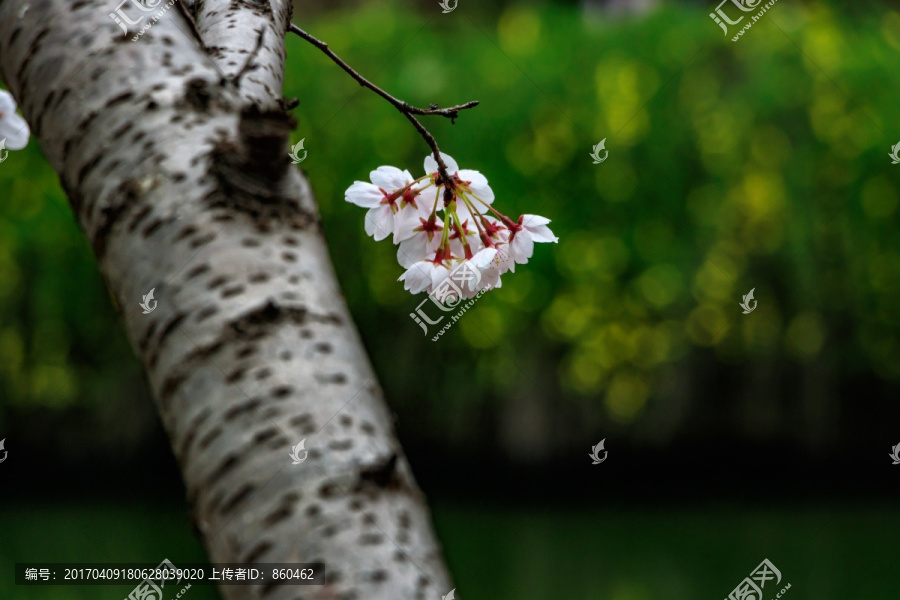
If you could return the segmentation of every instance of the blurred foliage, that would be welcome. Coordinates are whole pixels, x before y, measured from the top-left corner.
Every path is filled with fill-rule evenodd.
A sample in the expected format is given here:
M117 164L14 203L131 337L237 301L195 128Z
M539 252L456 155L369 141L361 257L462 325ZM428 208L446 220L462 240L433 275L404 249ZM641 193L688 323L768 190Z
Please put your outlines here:
M898 171L886 154L900 134L892 119L900 81L895 75L900 39L900 11L884 9L847 19L826 6L780 3L735 44L701 10L670 7L641 19L611 21L564 6L515 4L490 19L462 6L449 15L411 13L392 3L374 2L304 20L301 11L294 18L367 77L397 96L419 106L481 100L453 124L435 117L424 118L445 152L489 177L502 212L545 214L560 239L558 246L539 245L531 262L505 278L503 288L486 295L436 344L408 317L423 299L404 292L393 245L371 241L363 232L363 211L343 201L344 189L383 163L420 173L427 148L407 121L384 100L361 88L317 50L291 35L285 96L300 99L293 142L304 139L308 157L302 165L313 183L338 277L393 405L417 425L412 434L465 442L506 416L534 423L551 410L585 429L607 420L623 428L641 425L678 382L737 366L785 365L796 373L815 372L834 390L863 375L895 386L900 373L900 240L897 235ZM0 167L0 366L0 410L35 405L97 404L126 396L137 371L88 248L74 224L55 177L34 142ZM604 137L610 158L595 166L587 153ZM738 303L752 287L759 305L751 315L742 315ZM691 407L713 402L716 389L690 396ZM761 389L776 393L774 380Z

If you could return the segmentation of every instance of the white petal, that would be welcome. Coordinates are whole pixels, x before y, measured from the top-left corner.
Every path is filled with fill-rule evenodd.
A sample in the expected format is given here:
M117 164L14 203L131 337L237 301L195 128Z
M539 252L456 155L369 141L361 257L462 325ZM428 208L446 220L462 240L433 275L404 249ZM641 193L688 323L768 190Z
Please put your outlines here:
M10 114L16 112L17 104L13 96L8 91L0 89L0 111L4 114Z
M6 139L5 147L9 150L21 150L27 146L30 135L30 131L26 121L14 112L3 112L3 117L0 121L0 139Z
M440 155L447 168L448 172L451 176L459 170L458 165L454 159L441 151ZM438 165L432 154L430 154L425 158L424 165L425 173L430 175L438 171Z
M425 260L428 256L427 247L427 238L424 233L420 233L411 238L403 241L399 245L397 254L397 258L400 265L408 270L414 263Z
M461 180L468 183L468 186L472 193L487 204L491 204L494 200L494 194L488 183L487 179L478 171L470 170L461 170L457 173ZM484 206L475 200L475 207L481 210Z
M371 184L366 182L356 181L349 187L345 193L345 200L360 207L369 208L375 207L379 205L384 196L377 186Z
M382 166L370 173L370 178L373 184L389 193L391 193L402 188L411 182L413 178L407 171L402 171L396 167L388 166Z
M414 294L417 294L429 288L432 280L431 275L433 264L428 261L421 261L415 263L410 267L399 277L398 281L404 281L404 288Z
M418 233L413 229L421 224L418 217L418 213L411 207L406 207L394 215L393 243L398 244L407 239Z
M534 247L534 242L527 230L520 230L515 235L509 246L510 255L516 263L522 264L526 264L532 255Z
M546 225L551 221L544 217L537 215L527 215L523 215L522 224L531 235L534 242L550 242L557 243L558 239Z
M373 236L376 241L380 241L384 239L393 232L394 225L392 212L389 206L385 204L373 208L368 211L365 220L365 230L367 234Z

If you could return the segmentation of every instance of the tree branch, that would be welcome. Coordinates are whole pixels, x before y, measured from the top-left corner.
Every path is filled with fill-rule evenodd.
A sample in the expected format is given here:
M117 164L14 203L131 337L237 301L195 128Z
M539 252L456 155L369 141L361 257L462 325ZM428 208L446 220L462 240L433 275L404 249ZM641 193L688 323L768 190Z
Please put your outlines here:
M452 180L447 173L446 166L441 157L439 148L435 139L414 115L435 115L449 118L454 124L459 111L475 107L480 103L476 100L446 108L441 108L433 104L426 109L413 106L402 100L398 99L365 78L333 52L326 43L306 32L291 22L290 31L312 44L323 52L364 87L368 88L384 98L407 117L431 148L434 157L438 164L440 177L452 187Z

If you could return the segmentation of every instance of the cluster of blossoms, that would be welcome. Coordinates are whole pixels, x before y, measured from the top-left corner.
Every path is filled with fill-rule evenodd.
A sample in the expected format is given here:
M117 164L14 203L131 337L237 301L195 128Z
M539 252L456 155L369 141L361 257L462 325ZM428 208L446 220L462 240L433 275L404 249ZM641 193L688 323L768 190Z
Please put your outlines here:
M346 192L346 201L368 209L364 230L378 242L392 235L393 243L399 245L397 256L400 265L407 270L398 278L412 294L437 290L458 266L465 262L474 275L465 280L461 296L472 299L479 291L502 286L499 277L508 271L515 271L515 264L526 264L533 253L535 242L558 242L547 226L550 220L540 216L525 214L514 221L493 208L494 194L483 174L473 170L461 170L451 156L441 153L449 181L440 175L437 161L430 154L424 161L425 175L415 179L408 171L388 166L381 166L370 174L371 182L355 182Z
M0 153L7 149L10 150L19 150L25 148L29 142L30 132L28 126L25 120L16 113L17 105L12 95L8 92L4 90L0 90Z

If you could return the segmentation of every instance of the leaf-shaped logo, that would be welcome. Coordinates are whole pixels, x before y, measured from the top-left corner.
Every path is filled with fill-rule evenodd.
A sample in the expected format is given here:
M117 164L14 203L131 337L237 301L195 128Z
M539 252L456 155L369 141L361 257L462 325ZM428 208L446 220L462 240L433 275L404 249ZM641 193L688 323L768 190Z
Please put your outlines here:
M458 5L458 0L454 0L454 1L451 7L449 0L442 0L439 4L443 10L441 13L446 14L455 10Z
M758 303L754 299L754 293L755 287L750 292L742 297L742 301L740 304L744 311L743 314L748 314L756 308ZM751 307L750 302L754 302Z
M154 299L154 295L155 287L147 294L142 297L142 301L140 305L143 310L143 314L148 314L156 309L157 303ZM152 307L150 304L152 301Z
M292 151L289 156L290 156L292 160L292 164L298 164L305 160L307 153L304 149L304 145L305 137L292 147ZM298 156L300 151L303 151L303 157Z
M594 162L593 164L599 164L606 160L608 156L609 152L605 149L605 145L606 137L597 144L593 146L593 150L590 154ZM601 159L600 155L601 151L606 152Z
M596 445L592 447L592 453L588 456L595 462L591 463L595 465L601 463L606 460L608 453L605 449L605 438ZM600 450L604 452L602 459L599 455Z
M2 458L0 458L0 463L4 462L6 460L8 452L6 451L5 450L5 438L1 440L0 441L0 451L4 451L2 453Z
M457 588L453 588L447 595L442 596L442 600L455 600L455 589Z
M4 139L0 139L0 163L6 160L9 152L5 148L6 138L2 138Z
M890 456L894 462L892 464L897 465L895 464L900 464L900 442L896 446L892 447L892 453ZM0 443L0 448L2 448L2 443Z
M305 449L305 443L306 437L296 445L292 447L292 452L289 454L293 461L292 465L293 464L299 464L306 460L308 453ZM302 457L299 455L302 451Z
M892 150L889 155L892 160L892 164L900 164L900 141L896 145L892 146Z

